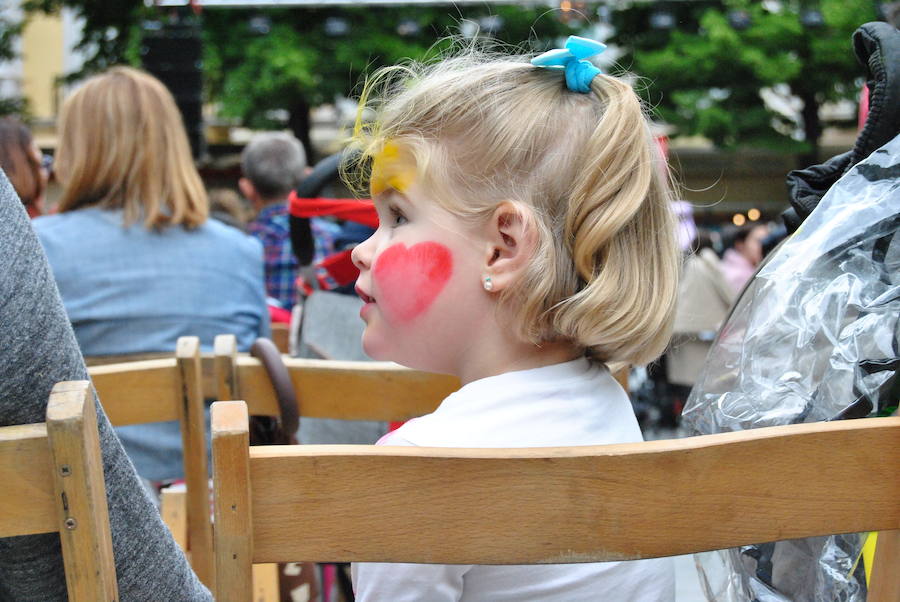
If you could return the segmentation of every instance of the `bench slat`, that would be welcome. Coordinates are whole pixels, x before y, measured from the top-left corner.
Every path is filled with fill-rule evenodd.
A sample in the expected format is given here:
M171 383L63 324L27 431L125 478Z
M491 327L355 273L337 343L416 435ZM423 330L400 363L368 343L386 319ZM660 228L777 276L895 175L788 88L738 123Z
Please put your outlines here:
M6 536L25 535L55 532L59 527L56 512L54 487L52 477L52 460L48 446L46 425L42 423L5 427L0 430L0 483L4 484L0 490L0 531ZM22 500L28 500L29 504L23 505Z
M900 446L900 418L880 418L844 422L797 425L668 441L594 447L503 450L469 450L356 446L300 446L276 449L250 448L253 562L285 560L518 564L616 560L675 555L768 541L872 529L896 529L900 523L900 460L895 452ZM384 538L388 536L402 541L386 548Z

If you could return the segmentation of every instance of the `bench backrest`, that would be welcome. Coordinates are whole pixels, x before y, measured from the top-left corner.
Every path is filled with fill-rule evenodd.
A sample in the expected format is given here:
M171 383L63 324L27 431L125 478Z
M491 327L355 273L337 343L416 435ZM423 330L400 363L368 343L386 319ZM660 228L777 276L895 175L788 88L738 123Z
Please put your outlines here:
M48 402L46 423L0 427L0 530L0 536L5 537L59 532L69 600L76 602L112 601L118 599L107 503L93 394L87 381L59 382L53 389Z
M208 476L208 461L205 442L204 385L199 341L198 337L180 337L177 342L175 357L132 361L112 364L89 366L89 372L101 402L112 424L118 426L176 420L180 420L186 488L185 535L178 534L168 519L167 523L178 541L185 540L192 567L202 582L212 588L214 581L212 526L209 509L210 490Z
M202 355L197 337L180 337L174 357L117 357L114 363L103 362L103 358L88 358L89 373L110 421L117 426L175 420L180 420L184 453L185 493L171 493L171 499L183 499L186 504L183 512L164 501L164 517L177 540L189 550L192 567L204 583L210 586L214 583L212 525L209 515L208 465L204 442L204 399L247 399L253 415L279 415L276 393L260 360L238 353L235 335L221 335L216 338L214 354ZM414 371L389 362L347 362L309 359L283 358L298 396L300 416L354 420L400 421L432 411L443 398L460 386L455 378ZM188 531L180 534L178 524Z
M341 361L284 357L284 362L296 392L300 417L397 422L432 412L446 396L459 388L459 381L454 377L412 370L390 362ZM221 400L246 400L251 415L279 415L279 410L275 391L261 362L253 357L238 354L234 335L219 335L215 342L215 383L211 395Z
M590 447L513 449L457 449L362 446L318 446L248 447L246 405L239 401L213 404L213 452L216 534L217 590L220 600L246 600L252 563L286 561L346 562L357 561L494 564L593 562L677 555L754 543L835 533L900 529L900 458L900 417L786 426L676 440Z

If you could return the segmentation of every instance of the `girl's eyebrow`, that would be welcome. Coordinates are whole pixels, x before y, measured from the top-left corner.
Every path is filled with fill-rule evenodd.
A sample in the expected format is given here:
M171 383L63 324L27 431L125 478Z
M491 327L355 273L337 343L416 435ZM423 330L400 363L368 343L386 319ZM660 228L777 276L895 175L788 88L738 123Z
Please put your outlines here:
M395 192L391 187L386 187L375 194L371 195L372 201L376 203L382 202L382 203L389 199L390 196Z
M389 188L387 188L377 194L372 195L372 200L375 205L383 205L390 202L392 196L393 190Z
M373 196L373 201L377 203L379 202L384 203L397 202L401 202L407 205L413 205L406 195L396 189L388 187L383 191L374 197Z

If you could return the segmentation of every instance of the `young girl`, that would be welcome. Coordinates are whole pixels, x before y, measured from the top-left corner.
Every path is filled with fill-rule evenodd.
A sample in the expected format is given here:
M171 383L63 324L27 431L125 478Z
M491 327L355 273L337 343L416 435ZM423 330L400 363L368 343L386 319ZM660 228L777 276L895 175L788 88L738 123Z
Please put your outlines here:
M360 273L356 290L365 303L360 313L366 325L362 343L369 356L423 370L458 375L463 386L431 414L409 422L380 441L388 445L475 447L529 447L592 445L638 441L642 438L629 400L606 366L610 363L645 363L660 354L668 341L680 260L664 173L639 100L627 82L602 74L583 58L603 49L601 44L571 37L566 47L533 60L490 57L471 52L424 69L391 69L375 127L357 132L364 157L371 159L370 189L381 221L376 233L352 252ZM668 559L608 563L526 566L359 564L353 570L357 598L362 601L525 600L657 601L674 599L673 571Z

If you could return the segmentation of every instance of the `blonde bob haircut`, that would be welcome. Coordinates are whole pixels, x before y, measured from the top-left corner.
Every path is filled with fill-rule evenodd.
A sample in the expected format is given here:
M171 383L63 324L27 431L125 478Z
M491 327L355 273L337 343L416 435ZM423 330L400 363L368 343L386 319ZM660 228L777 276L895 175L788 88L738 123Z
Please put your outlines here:
M472 49L435 64L387 68L373 76L364 87L362 107L374 98L375 121L363 125L360 110L354 136L359 162L345 167L345 174L365 177L366 164L391 140L413 156L420 181L444 208L466 220L488 220L497 204L507 199L518 206L523 219L531 220L538 236L537 248L523 278L502 293L501 302L512 302L512 325L523 339L538 345L548 341L572 343L590 357L606 363L648 363L664 351L670 337L680 264L667 171L652 136L640 99L625 80L603 74L594 78L589 95L567 90L563 72L531 66L527 57L499 57Z
M55 160L56 173L63 189L58 211L67 212L91 206L122 210L125 226L141 221L148 229L179 225L192 229L202 224L208 216L208 199L200 177L194 165L181 116L171 94L161 82L147 73L128 67L116 67L91 78L65 101L60 114L60 141Z

